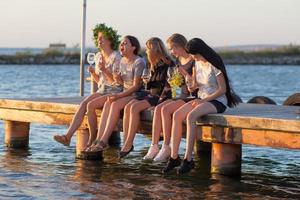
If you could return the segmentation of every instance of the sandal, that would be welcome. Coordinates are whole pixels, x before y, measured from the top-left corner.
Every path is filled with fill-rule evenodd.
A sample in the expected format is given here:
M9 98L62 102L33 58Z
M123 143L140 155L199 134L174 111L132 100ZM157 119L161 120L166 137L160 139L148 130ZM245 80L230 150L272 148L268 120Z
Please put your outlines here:
M83 152L87 152L91 151L92 147L98 145L99 141L99 139L98 141L97 139L93 141L91 145L87 145L82 151Z
M96 141L96 144L92 146L88 149L89 150L84 152L84 153L93 154L101 152L108 148L108 145L102 141Z
M53 139L58 142L64 145L65 146L70 146L70 140L64 135L54 135Z

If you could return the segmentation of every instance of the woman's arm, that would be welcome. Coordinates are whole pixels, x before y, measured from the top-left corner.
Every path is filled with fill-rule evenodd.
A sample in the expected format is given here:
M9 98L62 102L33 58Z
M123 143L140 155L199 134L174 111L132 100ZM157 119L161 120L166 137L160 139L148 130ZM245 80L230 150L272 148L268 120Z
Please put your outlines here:
M112 73L104 67L104 68L101 69L101 71L105 77L105 79L109 82L107 83L111 84L115 81L114 80Z
M220 74L216 76L217 81L218 85L218 89L216 91L205 98L203 99L198 99L196 102L198 103L195 105L199 105L198 104L214 100L221 96L222 95L226 93L226 88L227 90L225 80L223 74L224 73L220 73Z
M110 96L109 99L110 102L114 101L120 98L124 98L123 97L129 96L133 93L137 91L142 86L142 82L140 77L138 77L134 79L134 83L132 87L128 88L126 91L113 95Z
M88 69L88 71L92 77L95 82L98 83L99 81L99 75L96 74L94 68L91 66L89 66Z

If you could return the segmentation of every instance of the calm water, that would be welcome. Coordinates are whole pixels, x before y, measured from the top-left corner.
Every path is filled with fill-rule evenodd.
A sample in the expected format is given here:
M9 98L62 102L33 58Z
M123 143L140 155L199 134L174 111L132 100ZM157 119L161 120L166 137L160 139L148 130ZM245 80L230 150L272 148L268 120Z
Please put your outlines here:
M243 146L243 153L242 174L241 178L233 178L211 175L207 163L209 158L200 160L196 157L196 170L185 176L177 176L175 173L164 177L160 172L164 165L148 162L143 162L142 158L151 142L147 136L137 135L135 142L135 150L125 159L121 160L117 159L118 148L112 148L105 152L104 162L92 162L75 160L75 140L72 141L70 149L58 144L52 140L53 134L65 132L66 128L32 124L30 135L30 149L26 151L16 151L8 150L4 145L0 145L0 199L99 199L233 199L300 199L300 151L291 151L267 148L254 148L250 146ZM0 92L0 98L50 97L57 96L74 96L78 94L79 76L79 67L74 65L51 66L47 65L27 66L1 65L0 70L1 77ZM300 67L292 66L228 66L228 71L234 88L244 101L254 96L262 95L270 97L280 104L290 95L300 91ZM3 125L0 121L0 143L3 144ZM184 153L184 141L181 146L181 155ZM85 91L89 92L88 84Z

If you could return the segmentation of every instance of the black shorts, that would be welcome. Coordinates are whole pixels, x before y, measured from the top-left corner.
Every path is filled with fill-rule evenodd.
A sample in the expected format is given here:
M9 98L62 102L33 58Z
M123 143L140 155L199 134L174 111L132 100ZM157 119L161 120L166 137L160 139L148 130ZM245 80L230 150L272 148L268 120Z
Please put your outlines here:
M217 100L213 100L208 102L210 103L215 106L215 107L217 111L217 113L221 113L225 112L225 111L227 107L221 102Z
M155 106L158 105L159 100L159 96L148 95L146 96L142 99L148 101L151 106Z
M210 103L216 108L217 112L217 113L221 113L225 112L225 111L227 107L221 102L217 100L212 100L208 102ZM197 99L195 98L184 98L186 99L182 99L185 103L189 103L187 102Z
M190 98L185 98L180 100L182 100L186 103L190 102L191 101L196 99L196 97L192 97Z

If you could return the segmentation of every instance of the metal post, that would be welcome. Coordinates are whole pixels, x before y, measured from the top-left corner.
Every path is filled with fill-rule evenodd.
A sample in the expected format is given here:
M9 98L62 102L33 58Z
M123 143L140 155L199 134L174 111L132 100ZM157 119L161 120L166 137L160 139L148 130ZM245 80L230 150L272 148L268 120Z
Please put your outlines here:
M84 96L84 73L85 55L85 48L86 30L86 9L87 3L86 5L86 0L83 0L82 15L81 33L81 48L80 65L80 96Z

